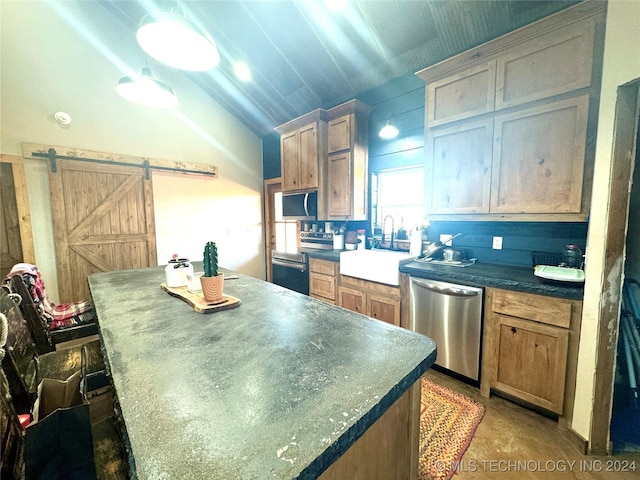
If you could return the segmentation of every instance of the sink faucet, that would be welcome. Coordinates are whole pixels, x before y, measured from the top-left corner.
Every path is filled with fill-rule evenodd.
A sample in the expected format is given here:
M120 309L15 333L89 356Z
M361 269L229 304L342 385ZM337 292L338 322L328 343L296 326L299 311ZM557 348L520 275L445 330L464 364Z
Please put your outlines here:
M391 228L390 245L390 249L393 249L394 239L394 220L392 216L388 215L384 217L382 228L382 233L381 244L383 244L384 246L385 240L385 227L387 219L391 219Z

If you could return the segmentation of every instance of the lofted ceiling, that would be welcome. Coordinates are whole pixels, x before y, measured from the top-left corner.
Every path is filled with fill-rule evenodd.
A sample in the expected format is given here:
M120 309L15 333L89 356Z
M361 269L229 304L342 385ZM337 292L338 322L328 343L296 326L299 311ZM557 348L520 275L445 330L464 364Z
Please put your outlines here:
M456 54L577 3L572 0L349 0L342 11L331 11L321 0L205 1L180 0L179 5L189 18L200 23L213 37L223 58L217 68L208 72L184 72L190 80L260 136L270 133L274 127L317 108L329 108L392 80L415 72ZM177 1L148 1L100 0L101 6L134 32L141 18L153 8L168 11L178 5ZM237 60L242 60L252 68L252 80L246 83L235 78L232 65Z

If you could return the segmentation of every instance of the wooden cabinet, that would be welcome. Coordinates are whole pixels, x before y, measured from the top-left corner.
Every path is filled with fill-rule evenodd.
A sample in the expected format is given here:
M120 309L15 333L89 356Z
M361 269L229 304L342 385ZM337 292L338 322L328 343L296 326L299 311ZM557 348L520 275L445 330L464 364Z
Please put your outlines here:
M321 259L309 258L309 288L310 296L327 303L336 304L338 262L335 262Z
M400 325L401 310L400 293L400 288L359 279L352 277L340 275L340 282L338 290L338 305L348 309L394 325Z
M491 200L490 212L512 214L529 213L538 214L581 213L582 202L584 164L589 95L577 97L519 110L495 117L495 137L493 149Z
M325 110L317 110L298 118L276 128L281 135L281 170L283 191L286 192L317 189L322 187L323 180L326 167L327 145L327 135L326 114Z
M429 131L427 143L428 155L431 159L427 164L425 169L427 208L431 213L453 213L457 214L470 213L489 213L493 135L493 122L489 120L468 122L448 128Z
M431 220L446 220L586 221L589 209L595 152L594 143L600 85L604 16L603 6L591 5L576 6L416 73L426 82L425 175L427 190L425 206Z
M427 123L429 127L434 127L439 125L493 111L495 100L496 60L481 64L464 71L431 83L427 84Z
M363 220L367 218L368 193L367 188L368 134L368 115L370 107L357 100L352 100L327 111L328 117L328 144L327 185L322 199L326 209L326 219L342 219Z
M484 358L482 367L481 394L488 396L491 388L570 419L574 398L581 311L580 301L491 288L486 288L485 296Z

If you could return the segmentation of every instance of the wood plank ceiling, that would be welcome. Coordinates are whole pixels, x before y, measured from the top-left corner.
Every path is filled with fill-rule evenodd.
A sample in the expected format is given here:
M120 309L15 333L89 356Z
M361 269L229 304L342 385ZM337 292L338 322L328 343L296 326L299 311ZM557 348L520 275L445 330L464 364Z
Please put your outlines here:
M577 3L563 0L349 0L345 9L334 13L320 0L212 1L196 1L180 0L179 5L189 18L196 20L214 37L222 56L221 65L208 73L184 73L199 87L261 137L272 132L274 127L317 108L329 108L394 79L407 75ZM153 7L168 11L179 3L175 1L141 1L101 0L100 4L134 32L141 18ZM252 70L252 81L244 84L232 74L235 60L244 60Z

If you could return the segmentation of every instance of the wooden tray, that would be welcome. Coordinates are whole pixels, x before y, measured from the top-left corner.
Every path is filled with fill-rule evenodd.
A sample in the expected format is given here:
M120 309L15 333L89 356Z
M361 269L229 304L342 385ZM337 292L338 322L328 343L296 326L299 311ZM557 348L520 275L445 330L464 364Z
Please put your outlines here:
M207 303L204 299L201 292L197 293L191 293L186 286L180 287L168 287L165 283L161 283L161 288L169 294L178 298L184 301L192 307L197 313L211 313L234 308L239 306L241 302L238 298L225 294L220 302L213 304Z

